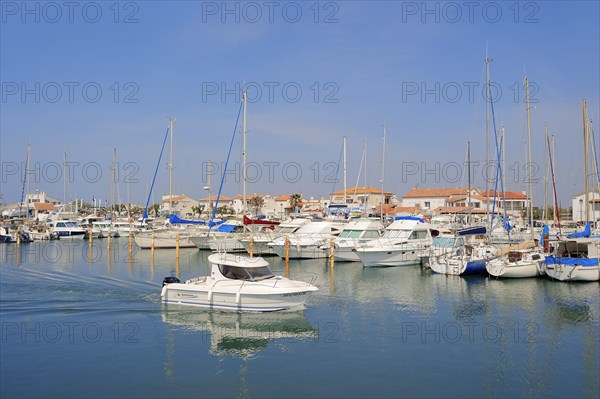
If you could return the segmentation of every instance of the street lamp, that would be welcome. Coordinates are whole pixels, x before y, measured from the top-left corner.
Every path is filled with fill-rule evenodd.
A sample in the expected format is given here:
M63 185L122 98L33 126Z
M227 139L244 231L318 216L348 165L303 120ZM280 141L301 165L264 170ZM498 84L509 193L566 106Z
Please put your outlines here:
M580 198L579 200L580 208L580 221L583 222L583 199Z

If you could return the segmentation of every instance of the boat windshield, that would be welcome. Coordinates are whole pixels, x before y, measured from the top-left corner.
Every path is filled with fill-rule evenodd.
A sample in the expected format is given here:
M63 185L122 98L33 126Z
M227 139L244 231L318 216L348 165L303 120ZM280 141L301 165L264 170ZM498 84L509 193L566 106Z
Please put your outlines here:
M433 241L432 246L440 248L450 248L454 246L459 246L463 245L463 241L462 238L448 237L438 236L433 239Z
M341 238L358 238L360 237L363 230L345 230L341 232L339 236Z
M406 239L410 236L411 230L386 230L383 235L382 238L394 238Z
M278 233L285 234L289 233L293 233L296 228L294 227L280 227L276 232Z
M224 265L219 265L219 269L224 276L231 279L237 279L249 281L258 281L274 277L274 275L268 266L260 267L245 268L241 267Z

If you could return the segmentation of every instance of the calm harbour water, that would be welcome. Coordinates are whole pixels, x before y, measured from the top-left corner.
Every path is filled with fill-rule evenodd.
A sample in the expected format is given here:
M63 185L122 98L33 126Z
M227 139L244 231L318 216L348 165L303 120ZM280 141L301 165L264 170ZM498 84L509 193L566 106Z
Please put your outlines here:
M183 249L177 266L174 250L156 251L153 263L150 251L135 250L132 259L127 254L127 239L113 239L110 254L105 240L95 240L91 251L85 241L0 245L0 320L1 324L0 397L276 397L592 397L600 397L600 285L596 283L560 283L544 278L507 281L475 276L470 278L436 275L420 268L363 268L360 263L337 263L332 271L324 259L289 262L289 277L301 279L316 275L320 291L310 298L304 311L261 314L242 314L160 304L162 277L179 274L182 279L208 274L207 252ZM273 269L283 275L286 265L278 257L268 257Z

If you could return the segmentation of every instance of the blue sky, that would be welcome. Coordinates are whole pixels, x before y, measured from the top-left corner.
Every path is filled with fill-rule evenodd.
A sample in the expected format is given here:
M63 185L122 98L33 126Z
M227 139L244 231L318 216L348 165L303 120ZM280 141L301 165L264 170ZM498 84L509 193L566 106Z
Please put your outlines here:
M72 11L61 2L1 2L0 75L2 86L0 129L2 173L0 189L4 202L20 200L22 184L16 168L21 169L30 142L32 165L40 165L32 176L31 190L40 189L63 199L62 165L64 151L74 166L67 197L87 200L109 197L113 148L117 149L121 201L145 202L169 116L176 116L174 143L174 191L198 198L204 195L206 162L224 163L239 105L235 89L249 83L247 160L253 163L247 193L303 193L305 197L327 195L334 186L329 177L338 162L343 135L348 137L348 187L354 186L367 140L367 185L380 186L383 123L387 126L385 189L401 195L413 187L466 186L466 141L472 140L472 162L485 162L484 58L488 47L491 78L501 93L494 104L497 129L506 128L507 190L524 191L527 131L523 82L526 74L531 82L533 157L539 167L534 178L544 179L544 123L556 137L556 168L558 191L563 207L583 187L582 100L585 96L599 146L600 122L600 11L598 2L474 2L471 10L464 2L209 2L77 2ZM158 172L154 199L168 192L167 156ZM228 175L223 194L234 195L242 191L239 176ZM229 168L241 161L241 136L236 136ZM485 188L481 166L475 169L475 185ZM536 205L544 193L541 179L534 193ZM215 191L218 173L211 178Z

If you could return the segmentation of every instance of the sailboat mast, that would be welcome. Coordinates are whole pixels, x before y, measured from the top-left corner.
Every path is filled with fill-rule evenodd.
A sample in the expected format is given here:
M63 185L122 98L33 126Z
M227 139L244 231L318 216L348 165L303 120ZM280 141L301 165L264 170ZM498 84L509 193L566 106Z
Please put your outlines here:
M382 223L384 219L383 213L385 197L384 196L384 183L385 161L385 156L386 138L387 132L385 122L384 125L383 143L382 154L382 163L381 184L381 198L380 219Z
M116 168L116 148L113 149L112 168L111 199L112 205L112 209L115 213L117 210L117 206L118 206L116 186L118 180Z
M369 216L368 215L367 207L368 205L367 183L367 164L368 148L368 144L366 139L365 138L364 145L365 161L364 182L364 209L365 215Z
M247 99L247 92L245 89L243 92L243 148L242 152L243 164L242 168L243 188L243 200L242 213L246 213L246 182L247 178L246 173L246 136L247 132L246 127L246 121Z
M528 77L525 78L526 94L527 120L528 142L527 165L527 171L532 166L531 145L531 136L530 115L530 111L529 92ZM534 237L533 211L533 201L532 176L529 176L529 218L531 238L533 241Z
M490 156L489 152L490 144L490 129L489 125L490 113L490 72L489 68L490 60L487 53L487 47L486 49L486 56L485 60L486 70L486 125L485 129L486 131L486 161L484 170L487 171L489 163ZM490 182L486 172L484 175L486 182L486 214L489 218L489 209L490 187ZM491 236L491 229L490 234Z
M544 198L544 202L543 219L545 225L547 218L548 194L548 152L544 150L545 167L544 192L545 190ZM546 123L545 125L545 141L549 140L548 139L548 127Z
M472 211L471 206L471 168L470 164L471 162L470 155L471 157L470 150L470 140L468 140L467 145L467 163L468 191L468 202L467 204L469 212L467 223L470 225L472 216L471 215Z
M589 195L588 172L588 142L587 119L587 103L585 97L583 100L583 127L584 149L584 162L585 166L584 168L585 190L585 213L586 221L590 221L589 212Z
M550 166L551 173L553 186L554 200L554 213L553 221L555 224L558 220L559 234L562 234L561 230L560 215L558 203L557 199L555 178L554 171L554 165L555 143L555 137L556 136L552 135L552 146L550 146L550 142L548 140L548 146Z
M505 128L503 124L501 130L502 153L502 179L501 183L502 185L501 187L503 195L503 199L505 198L504 193L505 193L506 185L506 167L505 160L506 162L505 155L506 142L505 137ZM505 206L505 200L504 202L503 200L504 204Z
M63 171L64 169L63 189L63 203L66 204L67 202L67 193L66 195L67 189L67 176L68 172L67 165L67 154L65 150L64 155L64 162L63 167L64 165Z
M173 186L173 172L172 174L173 168L173 132L174 118L169 118L170 144L170 149L169 172L169 214L173 214L173 207L172 202L173 194L172 196Z
M212 208L211 187L211 181L210 177L211 175L208 171L212 170L211 169L211 160L208 160L207 178L208 190L208 200L209 202L208 207L209 217L212 213Z
M27 147L27 162L25 174L26 184L26 192L25 201L27 209L26 210L26 219L29 220L29 203L30 181L29 177L30 161L30 145L28 142Z
M346 152L346 148L347 140L345 135L343 138L343 165L344 185L344 199L343 203L347 205L347 199L346 201L347 195L347 173Z

